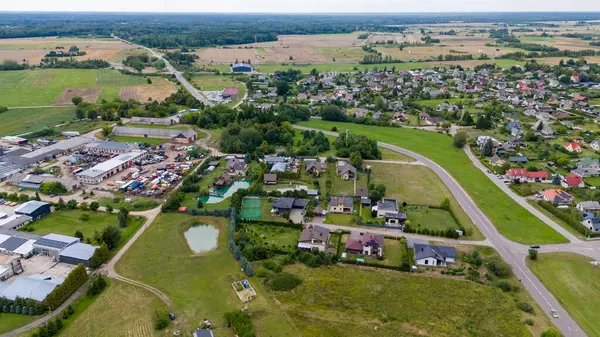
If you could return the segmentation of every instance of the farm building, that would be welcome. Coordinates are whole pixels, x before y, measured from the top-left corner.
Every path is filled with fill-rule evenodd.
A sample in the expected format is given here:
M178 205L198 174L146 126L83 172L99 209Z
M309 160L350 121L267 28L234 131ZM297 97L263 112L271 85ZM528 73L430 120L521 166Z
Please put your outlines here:
M59 261L61 262L75 265L82 264L89 267L91 259L95 251L98 247L83 243L75 243L75 244L68 246L62 250L59 254Z
M196 139L197 135L195 131L191 128L186 130L164 129L141 128L125 127L120 127L118 126L113 129L113 134L117 136L135 137L152 138L160 138L169 139L172 141L182 143L191 143Z
M231 71L235 73L238 72L252 72L253 70L252 66L250 64L242 63L236 63L232 65L231 70Z
M97 184L105 179L114 175L132 166L135 161L146 156L148 152L144 151L132 151L132 152L121 154L113 158L102 163L98 164L91 168L77 174L77 178L81 183L90 184Z
M230 87L232 88L228 88L224 89L223 93L223 97L225 98L229 98L234 100L238 98L239 94L239 89L235 87Z
M96 141L85 145L85 150L92 153L103 153L118 154L130 152L139 149L138 145L134 143L128 143L109 141Z
M40 201L33 200L24 203L16 208L14 211L16 215L25 215L30 217L34 220L38 220L44 216L51 213L51 207L49 203L44 202Z
M66 248L77 243L81 240L79 238L56 234L49 234L40 238L33 243L34 250L36 254L40 254L49 256L54 257L58 257L61 251Z
M17 297L28 299L33 299L41 302L60 284L64 281L63 279L37 274L27 276L22 276L16 277L15 281L11 284L5 283L0 283L0 296L14 301Z
M0 229L7 230L16 230L31 222L33 220L30 216L24 215L16 215L16 214L1 220L0 221Z
M135 116L131 118L130 123L135 124L148 124L155 125L153 124L160 125L172 125L180 123L178 117L174 116L163 118L143 117L139 117Z

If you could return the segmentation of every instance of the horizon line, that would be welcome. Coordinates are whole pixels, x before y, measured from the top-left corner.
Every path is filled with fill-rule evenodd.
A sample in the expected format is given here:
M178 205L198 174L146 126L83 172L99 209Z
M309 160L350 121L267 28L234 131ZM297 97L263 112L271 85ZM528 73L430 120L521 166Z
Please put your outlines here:
M600 10L584 11L558 10L522 11L473 11L467 12L463 11L431 12L362 12L309 12L195 12L173 11L174 12L164 11L96 11L92 10L88 11L73 10L75 11L65 10L51 11L39 10L34 11L26 10L4 10L0 9L0 14L32 13L39 14L59 14L63 13L72 14L86 14L90 13L99 14L156 14L160 15L177 14L189 15L204 14L237 15L254 15L258 14L267 15L278 15L283 14L290 15L311 15L336 14L341 15L350 14L377 15L426 14L430 15L441 14L499 14L507 13L508 14L517 13L554 13L558 14L562 13L577 14L600 14Z

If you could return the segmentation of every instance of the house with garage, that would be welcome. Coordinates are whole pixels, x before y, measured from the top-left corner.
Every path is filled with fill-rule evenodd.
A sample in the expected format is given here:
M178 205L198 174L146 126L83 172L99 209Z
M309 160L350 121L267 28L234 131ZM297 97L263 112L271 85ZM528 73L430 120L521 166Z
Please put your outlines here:
M505 175L512 180L516 180L520 182L540 182L544 180L548 180L549 176L547 172L542 171L530 172L526 169L522 168L511 168L505 172Z
M312 161L307 164L305 168L306 173L310 174L314 176L319 176L327 171L327 166L319 161L317 159L316 161Z
M540 193L544 200L552 203L556 205L570 204L574 201L574 197L568 193L561 189L549 189L541 191Z
M357 171L355 167L349 164L344 164L346 165L338 165L336 169L336 172L339 177L344 180L351 180L356 178Z
M456 249L453 247L445 246L441 246L426 244L420 244L414 243L414 258L416 265L421 266L442 267L446 267L450 264L456 263Z
M372 208L372 216L379 218L384 218L386 214L391 213L393 214L398 213L399 209L398 207L398 203L396 199L384 198L376 203Z
M234 175L241 176L245 176L248 168L248 166L243 159L233 158L226 161L226 169L229 174Z
M304 229L301 234L297 246L299 250L308 251L315 251L324 252L327 250L330 238L330 234L328 229L317 225L313 226L312 225L305 228Z
M383 258L384 254L384 236L380 234L376 234L365 232L353 231L348 239L346 243L345 250L346 253L365 256L366 257L379 258Z
M331 197L328 204L328 213L337 213L348 214L353 212L353 198L349 197Z
M286 213L289 214L293 210L298 209L296 210L301 210L305 209L309 201L305 199L298 199L290 197L280 197L282 198L275 199L272 204L272 209L271 213L282 214Z

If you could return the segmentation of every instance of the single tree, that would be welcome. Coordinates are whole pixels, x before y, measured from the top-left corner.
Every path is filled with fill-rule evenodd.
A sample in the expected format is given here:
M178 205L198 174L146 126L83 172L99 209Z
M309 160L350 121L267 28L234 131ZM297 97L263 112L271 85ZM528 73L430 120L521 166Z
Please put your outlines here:
M97 211L100 205L99 204L97 201L92 201L94 202L91 202L89 206L90 210L95 211Z
M353 166L358 169L361 169L363 165L363 159L362 155L358 152L352 152L349 157L350 163Z
M114 129L110 126L103 126L101 130L102 136L105 138L109 137L113 130Z
M84 236L83 233L78 230L77 230L74 235L74 236L78 238L82 241L84 240Z
M467 136L466 132L462 131L458 131L460 132L457 132L453 139L453 143L456 148L461 148L465 146L467 141Z
M71 99L73 100L71 100L74 105L78 105L84 100L81 97L77 96L76 96Z
M528 251L528 255L529 259L533 261L537 260L538 252L536 249L529 249Z

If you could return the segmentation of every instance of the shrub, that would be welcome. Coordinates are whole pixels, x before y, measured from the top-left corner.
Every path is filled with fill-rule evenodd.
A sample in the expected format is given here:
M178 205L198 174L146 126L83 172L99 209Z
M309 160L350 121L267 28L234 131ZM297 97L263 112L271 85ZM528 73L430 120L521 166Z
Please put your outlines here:
M278 273L266 278L265 285L272 290L277 291L288 291L293 289L302 283L302 279L295 275L287 273Z
M86 213L84 213L80 215L79 219L82 221L88 221L90 219L90 215Z
M503 291L506 292L510 292L513 288L511 284L508 281L504 280L500 280L495 283L495 286L499 288Z
M536 260L537 260L538 252L536 249L529 249L528 254L529 259L533 261Z
M234 311L225 313L224 317L227 322L232 326L239 337L255 337L256 335L252 323L250 315L246 312L240 311Z
M534 313L534 309L533 308L529 303L525 302L519 302L517 306L521 310L528 313Z
M530 326L534 326L534 321L531 319L527 319L526 321L525 319L525 324Z
M154 326L156 330L162 330L166 328L169 324L169 322L168 313L164 310L156 310L154 313L153 317L154 321Z
M264 267L269 270L273 271L277 273L282 271L282 267L278 264L275 262L271 260L266 260L263 264Z

